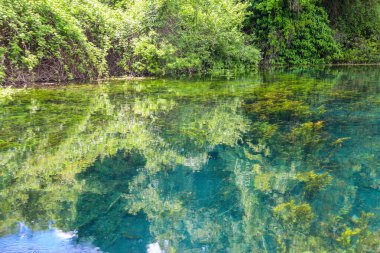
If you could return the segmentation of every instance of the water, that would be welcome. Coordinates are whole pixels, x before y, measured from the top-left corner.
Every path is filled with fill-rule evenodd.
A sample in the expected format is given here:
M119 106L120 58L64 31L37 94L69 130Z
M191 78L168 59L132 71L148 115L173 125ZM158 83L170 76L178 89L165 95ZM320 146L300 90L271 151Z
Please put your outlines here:
M380 67L375 67L335 68L274 70L236 79L111 81L103 83L1 90L0 108L0 252L224 252L380 252Z

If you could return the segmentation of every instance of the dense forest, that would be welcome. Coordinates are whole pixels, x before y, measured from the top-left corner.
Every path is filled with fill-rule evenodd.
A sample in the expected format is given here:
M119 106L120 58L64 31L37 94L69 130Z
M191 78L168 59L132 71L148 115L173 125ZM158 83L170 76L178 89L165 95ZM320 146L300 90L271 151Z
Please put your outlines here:
M31 82L62 81L78 79L95 79L104 77L125 75L140 76L186 75L204 73L219 73L224 70L245 71L257 68L259 64L265 65L286 64L380 63L380 0L344 0L340 1L314 0L249 0L245 1L229 0L20 0L0 0L0 83L14 84Z

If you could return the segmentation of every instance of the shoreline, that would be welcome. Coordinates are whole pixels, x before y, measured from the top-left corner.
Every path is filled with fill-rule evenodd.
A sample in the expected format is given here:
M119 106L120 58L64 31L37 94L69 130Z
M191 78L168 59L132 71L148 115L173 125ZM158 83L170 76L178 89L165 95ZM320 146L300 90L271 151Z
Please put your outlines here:
M14 88L25 88L52 87L57 87L66 86L72 84L97 84L101 82L113 81L117 81L117 80L121 81L146 80L150 79L154 79L157 77L141 76L130 76L127 75L123 76L116 76L104 78L94 79L78 79L66 81L60 81L62 82L57 81L43 82L21 83L17 84L0 84L0 88L5 88L9 87Z
M14 88L27 88L34 87L32 88L45 87L53 87L66 86L72 84L97 84L101 82L114 81L125 81L157 79L158 78L166 78L169 76L163 76L159 77L155 76L140 76L124 75L122 76L115 76L107 77L96 79L78 79L67 81L63 81L39 82L12 84L0 84L0 88L5 88L9 87ZM277 64L267 65L269 66L262 65L258 67L258 71L267 71L276 68L291 68L314 67L339 67L362 66L376 66L380 67L380 63L339 63L335 64L313 64L295 65ZM172 78L176 78L174 75Z

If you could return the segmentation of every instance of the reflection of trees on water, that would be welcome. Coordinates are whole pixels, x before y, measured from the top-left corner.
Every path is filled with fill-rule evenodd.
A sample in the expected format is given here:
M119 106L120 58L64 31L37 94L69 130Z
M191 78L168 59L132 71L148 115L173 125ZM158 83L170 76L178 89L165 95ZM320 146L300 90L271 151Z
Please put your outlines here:
M139 83L76 87L76 92L63 91L53 100L48 90L19 92L5 104L4 122L2 127L8 129L7 143L0 142L2 166L0 187L2 228L4 233L16 221L34 222L40 225L49 220L56 220L59 227L67 230L78 230L79 238L90 238L99 246L114 252L127 247L138 252L148 243L156 241L169 252L181 251L185 249L236 252L298 252L302 251L325 252L337 251L374 252L379 248L378 215L369 214L378 208L379 200L375 193L379 191L378 156L379 146L377 122L379 97L372 78L358 73L353 81L345 82L347 72L331 73L335 79L326 78L321 80L294 75L271 76L271 84L243 81L229 84L198 83L197 89L189 83L182 85L168 82L146 81L146 85ZM33 115L37 122L22 129L13 129L10 119L15 113L11 103L20 109L18 122L27 121ZM23 92L34 98L26 101ZM17 106L17 99L23 103ZM68 106L75 101L75 106Z

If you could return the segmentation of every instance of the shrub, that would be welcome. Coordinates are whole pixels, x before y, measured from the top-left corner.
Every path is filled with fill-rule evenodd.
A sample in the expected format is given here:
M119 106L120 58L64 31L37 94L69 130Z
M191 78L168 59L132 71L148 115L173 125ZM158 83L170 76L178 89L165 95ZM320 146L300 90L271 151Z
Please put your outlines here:
M256 36L256 41L262 50L264 63L269 64L317 64L330 62L340 56L340 51L339 44L334 41L332 29L328 25L329 23L326 11L314 0L297 1L293 0L288 1L282 0L261 0L252 2L252 14L246 24L246 29Z
M106 34L109 30L107 11L103 9L104 6L94 1L73 1L69 4L62 0L38 0L34 1L22 0L18 1L0 0L0 7L0 45L4 48L3 59L6 74L9 82L51 81L50 80L58 81L77 78L97 78L106 74L107 68L105 58L109 45L109 39Z
M24 0L17 1L7 0L0 0L0 80L5 79L10 83L20 83L38 81L60 81L73 79L96 78L112 75L132 74L141 75L159 75L200 72L205 72L215 68L230 68L238 66L255 66L259 58L259 53L250 43L240 29L246 14L246 5L233 0L218 1L214 0L202 1L147 0L137 1L130 0L118 1L109 1L107 5L96 0L36 0L32 1Z

